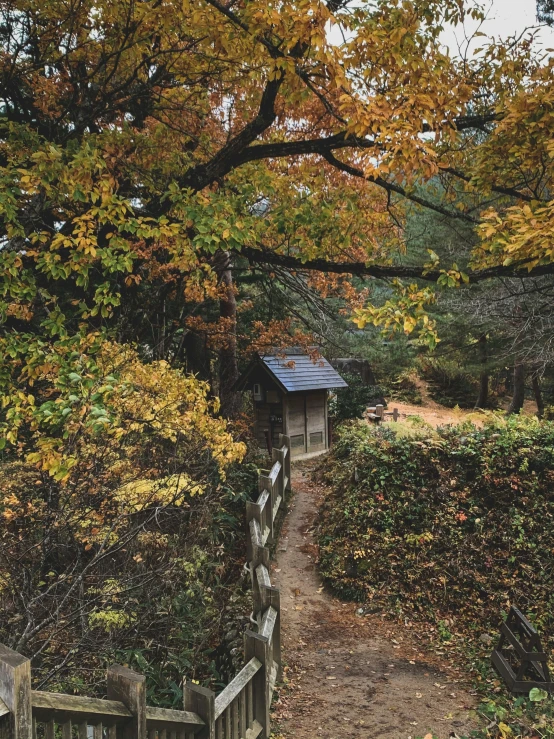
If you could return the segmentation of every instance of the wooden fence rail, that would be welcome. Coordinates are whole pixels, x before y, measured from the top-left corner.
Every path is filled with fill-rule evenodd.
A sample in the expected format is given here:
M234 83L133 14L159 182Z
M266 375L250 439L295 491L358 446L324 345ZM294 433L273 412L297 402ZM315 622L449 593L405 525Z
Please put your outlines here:
M275 686L281 672L280 591L271 585L267 544L275 541L275 522L279 509L283 508L290 488L290 438L280 434L279 448L272 448L273 467L259 476L259 495L257 501L247 503L247 553L252 592L252 621L257 624L257 631L246 630L244 640L245 666L218 696L210 690L189 682L183 684L184 701L183 710L168 709L146 706L145 677L120 665L111 666L107 672L107 700L31 690L31 661L0 643L0 739L257 739L268 739L270 732L270 706Z

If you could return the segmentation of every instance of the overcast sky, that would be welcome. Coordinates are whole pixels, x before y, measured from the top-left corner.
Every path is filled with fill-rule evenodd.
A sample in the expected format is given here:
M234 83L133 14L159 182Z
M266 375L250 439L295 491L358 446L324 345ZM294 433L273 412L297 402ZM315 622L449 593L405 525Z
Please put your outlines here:
M488 0L485 5L488 17L486 21L479 30L490 36L506 38L515 34L519 34L527 27L537 27L535 0ZM444 33L444 43L449 46L452 54L456 52L458 42L465 46L464 31L459 27L454 31ZM542 46L546 48L554 48L554 28L541 27L539 32ZM472 21L467 21L465 31L468 39L477 28L477 24ZM483 42L478 37L472 44L472 48L478 48Z

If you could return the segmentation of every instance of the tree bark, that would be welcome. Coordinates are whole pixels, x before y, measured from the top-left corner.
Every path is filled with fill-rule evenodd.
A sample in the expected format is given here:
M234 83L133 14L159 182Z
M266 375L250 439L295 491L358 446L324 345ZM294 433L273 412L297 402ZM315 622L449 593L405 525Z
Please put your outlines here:
M479 339L479 356L482 367L480 374L479 394L474 408L486 409L488 403L489 383L489 375L487 370L485 369L488 357L487 346L487 339L486 334L482 334Z
M523 406L525 389L525 367L523 363L517 362L514 367L513 383L514 383L512 400L507 410L507 414L519 414Z
M532 375L532 385L536 403L537 407L537 414L538 418L542 418L544 414L544 402L541 389L540 380L538 372L534 372Z
M240 408L241 397L239 392L232 389L239 376L238 369L236 332L237 310L236 299L231 267L230 253L226 251L218 254L215 261L215 268L219 276L222 293L220 299L220 319L226 319L227 332L219 350L219 396L221 405L220 412L224 417L229 418L236 416Z

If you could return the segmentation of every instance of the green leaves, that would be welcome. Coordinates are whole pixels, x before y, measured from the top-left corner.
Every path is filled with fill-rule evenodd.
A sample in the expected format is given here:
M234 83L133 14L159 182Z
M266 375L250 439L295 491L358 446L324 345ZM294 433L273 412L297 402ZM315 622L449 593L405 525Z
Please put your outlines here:
M535 687L530 690L529 695L529 700L538 703L544 701L548 698L548 694L545 690Z
M419 619L432 625L439 636L449 631L456 660L466 659L470 649L489 663L489 649L478 638L484 632L495 636L507 604L517 604L540 630L548 655L554 644L554 605L550 573L554 565L554 500L551 492L554 481L554 424L524 419L492 420L481 429L469 424L432 430L421 426L411 437L396 436L393 423L377 429L357 421L340 427L339 436L322 472L330 489L324 499L320 522L320 566L323 575L342 597L371 602L374 607L397 618ZM541 691L532 693L533 701L541 706L545 699Z

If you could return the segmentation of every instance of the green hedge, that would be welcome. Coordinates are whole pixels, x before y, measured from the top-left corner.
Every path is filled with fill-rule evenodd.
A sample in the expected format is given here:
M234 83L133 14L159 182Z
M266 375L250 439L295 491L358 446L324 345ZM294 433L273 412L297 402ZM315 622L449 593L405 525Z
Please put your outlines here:
M320 563L322 574L341 596L367 602L374 608L440 623L446 619L467 634L494 633L510 604L515 604L537 624L549 649L554 648L554 423L540 423L530 418L494 422L481 430L469 425L439 429L438 433L399 438L387 427L376 430L357 422L343 429L326 464L324 475L331 491L322 507L320 527ZM358 482L353 482L356 467Z

